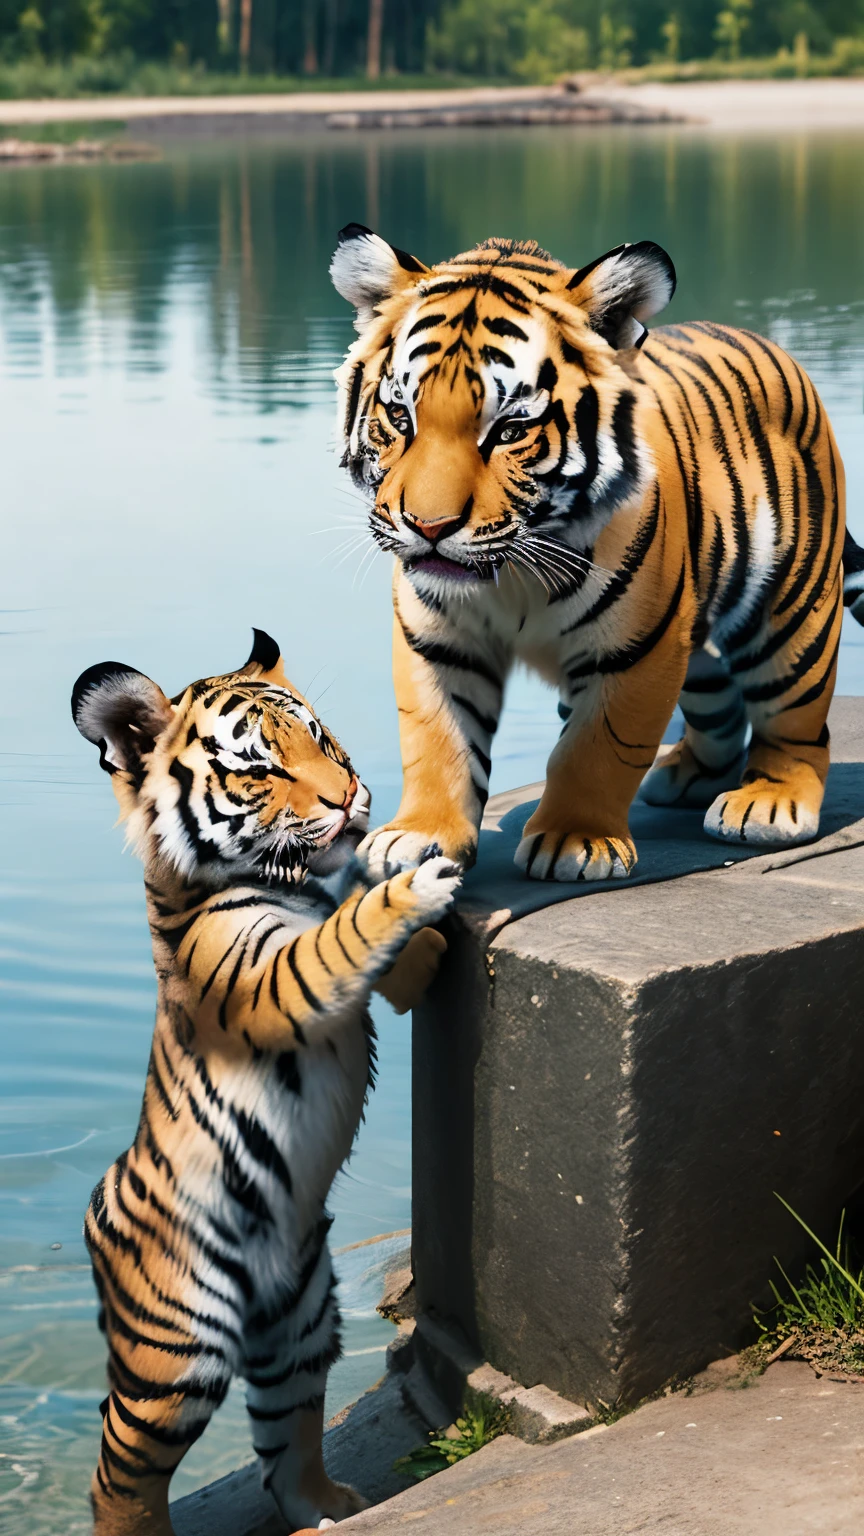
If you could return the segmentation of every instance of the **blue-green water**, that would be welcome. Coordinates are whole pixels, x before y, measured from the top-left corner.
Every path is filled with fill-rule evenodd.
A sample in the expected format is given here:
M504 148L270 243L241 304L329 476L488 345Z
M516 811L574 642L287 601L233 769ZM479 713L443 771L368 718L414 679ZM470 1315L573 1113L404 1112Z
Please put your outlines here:
M154 164L9 170L0 173L0 437L4 478L0 727L0 1051L0 1527L11 1536L86 1531L84 1496L98 1436L104 1355L80 1231L90 1187L135 1129L155 994L138 866L122 849L110 787L68 717L69 687L82 667L110 656L145 669L169 692L245 657L253 623L280 638L290 674L318 703L369 781L380 819L393 809L399 791L398 745L389 676L388 562L362 539L362 506L336 465L332 371L353 331L325 273L337 228L356 218L433 260L495 233L534 237L575 265L626 239L654 238L669 248L681 285L669 317L706 317L752 325L789 347L812 372L833 417L850 480L850 524L864 536L864 185L861 138L788 135L776 142L683 130L540 130L179 145ZM352 1164L333 1190L336 1246L410 1226L408 1025L380 1007L381 1079ZM338 1407L379 1374L390 1328L373 1314L380 1249L342 1256L348 1356L332 1375L331 1407ZM497 746L492 789L539 777L556 731L554 702L538 683L516 679ZM242 1396L233 1394L175 1480L178 1495L246 1457ZM850 626L843 641L840 690L864 693L864 633Z

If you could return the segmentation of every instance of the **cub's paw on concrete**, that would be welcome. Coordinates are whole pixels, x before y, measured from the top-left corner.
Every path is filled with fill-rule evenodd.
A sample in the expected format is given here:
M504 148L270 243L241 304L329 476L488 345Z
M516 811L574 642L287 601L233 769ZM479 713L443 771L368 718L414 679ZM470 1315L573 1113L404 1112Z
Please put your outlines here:
M541 832L524 834L516 850L514 862L529 878L564 882L625 878L632 872L637 860L635 846L630 838L608 837L588 837L575 833Z
M746 761L745 753L737 754L733 761L716 770L698 760L686 740L682 739L668 750L664 748L643 781L639 792L642 800L651 805L701 809L709 807L721 791L729 791L739 786Z
M736 790L719 795L709 809L704 820L704 831L717 839L749 844L786 845L810 841L818 835L821 797L814 807L813 802L795 798L795 791L787 786L756 777Z

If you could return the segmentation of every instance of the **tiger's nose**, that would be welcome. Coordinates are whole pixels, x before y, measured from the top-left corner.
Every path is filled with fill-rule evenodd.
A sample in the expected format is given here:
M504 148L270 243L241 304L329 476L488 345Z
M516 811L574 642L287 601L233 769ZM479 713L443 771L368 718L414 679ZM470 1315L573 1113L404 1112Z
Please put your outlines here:
M456 527L461 525L463 519L461 514L434 521L429 521L412 517L406 513L403 513L403 520L411 528L433 544L447 529L455 531Z

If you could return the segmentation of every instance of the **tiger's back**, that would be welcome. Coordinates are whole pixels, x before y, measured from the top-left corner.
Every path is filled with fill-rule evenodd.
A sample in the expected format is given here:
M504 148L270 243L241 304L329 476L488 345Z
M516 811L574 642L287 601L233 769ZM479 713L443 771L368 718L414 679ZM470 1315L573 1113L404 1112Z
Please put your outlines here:
M845 531L845 478L831 425L810 378L785 351L753 332L703 322L655 329L640 354L644 376L656 397L675 450L676 468L683 484L699 608L694 645L708 635L740 643L748 619L769 594L777 599L789 623L832 589L837 581Z

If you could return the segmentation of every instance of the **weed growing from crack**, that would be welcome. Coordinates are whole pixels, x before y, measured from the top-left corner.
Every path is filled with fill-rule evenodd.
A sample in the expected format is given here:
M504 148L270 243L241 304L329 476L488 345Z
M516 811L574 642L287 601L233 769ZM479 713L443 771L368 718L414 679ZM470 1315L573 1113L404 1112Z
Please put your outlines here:
M764 1365L781 1356L806 1359L818 1373L860 1378L864 1375L864 1265L857 1268L844 1235L845 1211L841 1217L836 1244L833 1253L783 1198L776 1196L822 1252L818 1264L808 1263L802 1280L796 1287L775 1256L786 1289L770 1282L776 1305L753 1316L761 1336L749 1354Z
M398 1459L393 1465L394 1470L411 1476L416 1480L423 1480L466 1458L507 1430L507 1414L503 1411L485 1412L481 1409L466 1408L461 1416L447 1429L432 1431L427 1444Z

